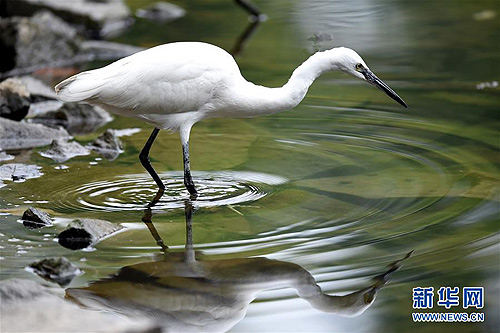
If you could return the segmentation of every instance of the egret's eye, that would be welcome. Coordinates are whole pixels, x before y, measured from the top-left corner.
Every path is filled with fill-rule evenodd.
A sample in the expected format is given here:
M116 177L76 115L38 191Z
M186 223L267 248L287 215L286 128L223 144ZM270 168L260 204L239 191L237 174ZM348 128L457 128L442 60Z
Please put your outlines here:
M361 63L357 63L355 67L357 71L361 71L363 69L363 65Z

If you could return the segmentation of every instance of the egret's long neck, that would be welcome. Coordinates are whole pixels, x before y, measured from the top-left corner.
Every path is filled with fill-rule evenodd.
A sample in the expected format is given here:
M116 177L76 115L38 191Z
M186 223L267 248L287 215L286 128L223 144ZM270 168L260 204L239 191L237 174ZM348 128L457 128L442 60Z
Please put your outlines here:
M291 95L292 99L296 100L299 99L297 104L304 98L310 85L312 84L317 77L328 71L335 69L335 58L331 56L333 50L323 52L318 52L309 57L307 60L294 70L288 82L282 88Z
M247 81L240 91L239 98L239 103L243 112L247 111L249 115L259 115L273 113L293 108L300 103L307 93L308 89L315 79L325 72L336 69L335 53L335 49L327 51L318 52L308 58L307 60L294 70L289 80L284 86L277 88L271 88L255 85Z

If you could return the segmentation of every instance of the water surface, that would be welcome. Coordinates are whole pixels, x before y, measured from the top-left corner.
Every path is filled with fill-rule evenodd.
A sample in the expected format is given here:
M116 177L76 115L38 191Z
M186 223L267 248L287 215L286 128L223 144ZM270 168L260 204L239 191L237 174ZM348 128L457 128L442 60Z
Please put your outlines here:
M284 84L294 68L315 50L342 45L358 50L372 70L398 92L411 108L405 110L374 87L339 73L326 74L315 82L304 101L294 110L255 119L211 119L195 125L191 135L191 160L194 180L203 195L193 205L192 233L194 248L213 260L263 257L298 265L310 273L325 293L346 294L371 285L372 278L388 270L385 266L415 251L391 277L392 281L380 290L372 306L355 319L317 311L288 287L258 292L243 318L234 323L233 331L409 331L426 330L492 331L499 326L499 197L498 184L499 146L499 88L478 89L477 84L500 79L499 39L499 10L496 1L427 2L379 1L255 1L270 18L260 25L237 58L245 78L270 87ZM151 132L150 126L118 116L106 128L120 129L140 127L139 133L123 137L125 152L112 162L91 155L72 159L63 168L36 153L13 160L41 165L44 176L21 183L6 182L0 190L1 224L1 278L19 277L39 279L23 269L33 261L49 256L65 256L86 273L74 279L70 287L77 288L112 274L122 267L155 260L160 248L142 221L145 207L156 191L154 183L140 165L137 155ZM204 2L178 2L188 13L184 18L166 25L139 20L131 31L116 40L145 47L180 40L203 40L230 50L248 23L245 14L228 0ZM182 184L182 158L178 136L161 132L151 151L152 162L169 188L160 202L152 208L153 223L171 252L182 252L185 245L185 201L189 196ZM482 286L486 288L485 324L414 324L411 320L412 305L411 292L415 286ZM100 218L127 226L127 230L105 240L89 250L74 252L60 247L54 239L72 218ZM47 211L57 218L55 227L29 231L16 221L29 204ZM491 9L497 14L490 20L480 20L476 14ZM92 141L99 133L77 137L81 142ZM146 2L129 1L134 9ZM86 68L103 65L95 62Z

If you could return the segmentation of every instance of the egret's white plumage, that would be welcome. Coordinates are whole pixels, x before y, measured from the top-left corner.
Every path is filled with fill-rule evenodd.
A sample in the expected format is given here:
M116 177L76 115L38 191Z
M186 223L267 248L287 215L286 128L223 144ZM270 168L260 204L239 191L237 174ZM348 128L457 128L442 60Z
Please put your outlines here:
M146 121L161 129L180 131L182 144L185 149L184 161L190 178L189 168L188 145L190 129L197 122L206 118L223 117L251 117L273 113L293 108L304 98L309 87L317 77L328 71L339 70L357 77L377 86L401 104L406 106L399 96L373 74L359 55L353 50L341 47L314 54L295 70L286 84L278 88L269 88L253 84L244 79L233 57L221 48L210 44L198 42L180 42L158 46L135 54L117 61L105 67L81 73L64 80L55 87L58 96L62 101L71 102L83 101L101 106L109 112ZM156 135L155 133L147 146L146 156Z

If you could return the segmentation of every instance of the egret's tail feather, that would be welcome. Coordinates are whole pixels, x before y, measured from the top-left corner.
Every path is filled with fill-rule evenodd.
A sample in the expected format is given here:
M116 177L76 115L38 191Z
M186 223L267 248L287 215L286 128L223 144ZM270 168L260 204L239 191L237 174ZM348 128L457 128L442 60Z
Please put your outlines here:
M64 102L75 102L88 100L92 99L96 97L101 86L100 81L102 80L96 80L91 71L87 71L73 76L61 82L54 87L55 91L59 99Z

